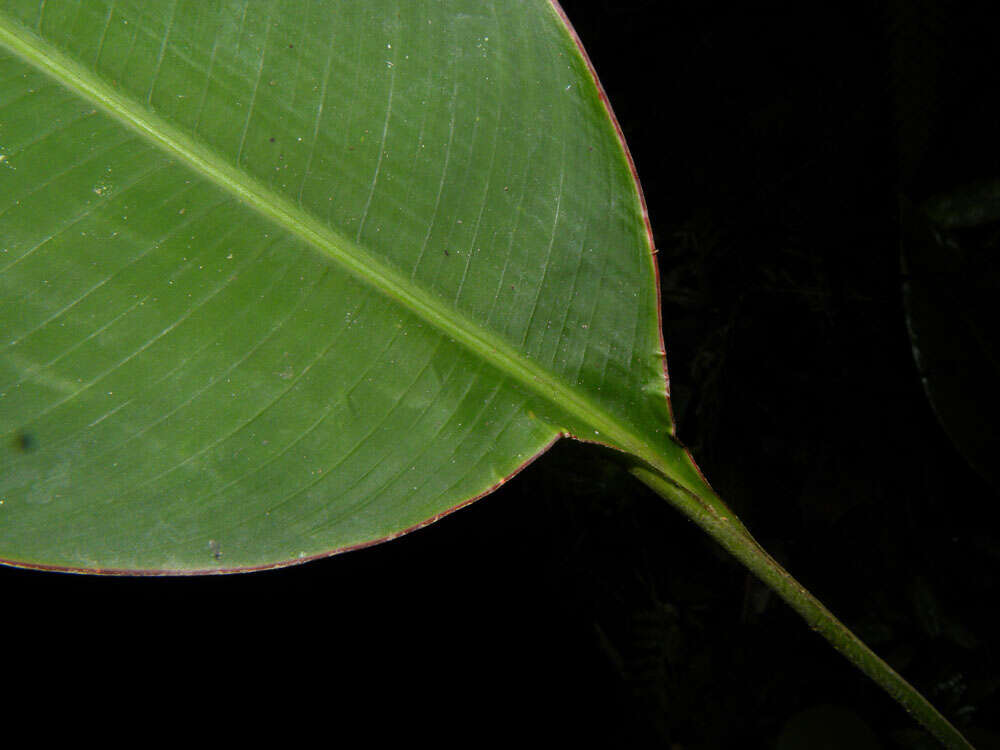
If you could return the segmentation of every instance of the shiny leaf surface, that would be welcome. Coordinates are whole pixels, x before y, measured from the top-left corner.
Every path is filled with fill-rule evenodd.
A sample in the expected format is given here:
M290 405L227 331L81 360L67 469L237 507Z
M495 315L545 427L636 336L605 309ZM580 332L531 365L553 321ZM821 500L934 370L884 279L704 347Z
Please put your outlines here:
M493 489L563 434L612 445L692 487L701 481L689 458L672 439L650 237L631 163L586 60L558 8L548 2L212 1L12 0L0 8L0 536L0 557L15 564L101 571L198 572L268 567L373 543L415 528Z

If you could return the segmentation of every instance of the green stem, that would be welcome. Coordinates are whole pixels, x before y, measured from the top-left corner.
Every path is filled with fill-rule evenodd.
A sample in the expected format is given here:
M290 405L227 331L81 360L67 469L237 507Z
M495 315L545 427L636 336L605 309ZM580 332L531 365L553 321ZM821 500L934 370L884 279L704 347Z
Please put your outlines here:
M645 466L631 466L630 472L694 521L782 598L805 619L808 624L851 662L877 683L924 726L948 750L971 750L972 746L952 724L911 685L869 648L806 589L775 561L752 537L735 515L720 509L725 507L719 498L706 489L704 497L677 484Z

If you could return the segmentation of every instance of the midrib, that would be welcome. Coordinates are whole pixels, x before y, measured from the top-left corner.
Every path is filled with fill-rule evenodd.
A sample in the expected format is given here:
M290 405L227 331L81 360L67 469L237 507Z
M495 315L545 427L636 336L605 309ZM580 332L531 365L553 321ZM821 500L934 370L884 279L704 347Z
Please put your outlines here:
M0 45L146 138L152 144L185 164L344 268L354 277L374 288L525 387L536 393L596 432L596 436L579 436L599 442L611 444L649 463L667 476L675 475L661 447L649 444L565 381L520 353L506 341L439 300L351 240L321 223L301 208L227 162L217 154L147 108L119 92L40 37L0 12Z

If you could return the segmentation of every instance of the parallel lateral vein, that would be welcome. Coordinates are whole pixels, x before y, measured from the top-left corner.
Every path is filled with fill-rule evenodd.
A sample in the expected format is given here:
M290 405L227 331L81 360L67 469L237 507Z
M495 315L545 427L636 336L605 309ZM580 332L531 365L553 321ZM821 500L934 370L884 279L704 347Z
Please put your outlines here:
M646 461L668 475L672 475L663 446L650 444L555 374L527 358L506 341L445 304L350 239L323 224L288 199L282 197L140 103L122 94L33 32L0 12L0 45L143 136L154 145L231 194L341 266L355 278L372 287L532 391L593 430L599 442L610 443Z

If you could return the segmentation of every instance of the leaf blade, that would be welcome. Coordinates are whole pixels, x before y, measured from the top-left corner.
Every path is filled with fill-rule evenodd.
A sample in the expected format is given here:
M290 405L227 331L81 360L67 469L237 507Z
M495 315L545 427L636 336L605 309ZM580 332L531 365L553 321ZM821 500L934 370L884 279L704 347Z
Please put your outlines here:
M129 559L129 536L146 535L135 547L163 556L162 546L184 548L183 560L165 566L182 570L207 556L245 567L308 556L393 535L483 493L566 431L685 468L685 455L670 442L648 234L630 167L579 51L548 2L519 7L503 66L490 63L489 42L508 29L491 4L455 3L433 20L469 17L467 29L438 36L429 56L439 60L458 44L451 81L432 66L412 75L404 63L423 37L405 34L428 10L414 5L339 3L335 13L299 17L277 3L252 8L235 24L235 6L226 3L130 8L81 3L73 23L34 19L44 37L9 19L0 25L0 43L62 83L66 109L74 92L142 135L139 159L151 172L117 194L83 161L76 182L56 177L56 186L87 210L83 232L123 232L128 220L146 227L118 257L119 269L85 281L138 299L111 306L118 316L82 319L71 293L29 296L44 301L29 329L44 334L71 317L80 335L63 343L92 354L90 379L80 377L83 363L58 365L5 355L21 385L49 376L6 422L5 433L53 415L37 456L7 454L16 488L27 507L35 496L49 506L71 475L72 495L101 498L100 511L24 516L72 538L83 516L98 530L112 508L124 529L115 559ZM408 515L402 488L380 517L367 516L352 505L352 491L369 498L376 476L392 483L429 443L450 460L437 435L454 415L502 426L511 444L471 452L476 480L444 490ZM568 80L518 103L523 78L505 89L504 108L520 107L513 132L542 121L525 136L502 131L505 116L490 108L489 75L508 74L529 39L541 71ZM281 53L345 36L344 28L360 29L358 45L368 47L353 73L367 76L374 92L351 103L336 99L330 80L351 76L346 54L310 62ZM62 248L30 249L22 266L28 278L5 277L7 287L36 285L47 272L30 257L54 259L79 275L81 242L61 231ZM606 215L585 203L606 190L616 239L632 237L631 249L618 254L599 247L600 260L587 264L588 231ZM213 209L197 216L186 205L143 213L129 196L158 173L167 184L151 193L181 203L188 188ZM117 59L108 42L128 25L140 30L119 43L144 59L108 81L99 64ZM463 375L485 366L492 419L461 399ZM282 333L248 340L212 336L211 326L233 330L224 311L233 307L258 330L277 327ZM268 89L283 76L298 97L308 79L320 98L298 112L279 105ZM156 314L146 312L169 296L137 292L169 273L189 297ZM288 179L271 143L298 143L296 132L315 134ZM327 118L333 109L357 138L330 163ZM244 118L213 109L212 87L225 84L248 99ZM411 403L434 410L436 394L450 388L447 413L410 434L413 445L393 445L424 414ZM271 279L297 276L309 293L290 282L256 319L251 300ZM286 485L313 456L323 456L316 481L297 479L277 494L260 467L271 467ZM219 33L197 44L173 26L193 17ZM295 351L296 338L305 331L325 337L323 355ZM254 444L258 424L285 441L278 456ZM99 50L79 49L96 35L78 32L59 42L60 29L102 26ZM489 233L508 252L484 263L476 245ZM118 382L127 394L99 407L93 389ZM590 305L593 330L568 323L574 306ZM448 142L421 166L421 147L448 130ZM571 166L596 145L604 152L596 167ZM289 548L289 540L324 535L311 550ZM129 498L145 511L142 525L127 522ZM226 405L221 379L237 380L230 397L250 404ZM75 412L65 411L81 391L67 375L83 381L87 395ZM100 165L118 178L129 166L103 157ZM512 305L502 293L511 267L517 274ZM340 190L325 220L319 218L324 194ZM586 110L586 139L567 114ZM269 560L251 560L261 537L267 540ZM106 245L82 254L106 266ZM198 90L204 91L196 108L177 104ZM410 214L398 195L421 194ZM232 255L250 260L233 272L226 266ZM274 516L295 507L280 533ZM269 519L239 533L253 514ZM184 341L203 345L185 360ZM29 23L35 6L14 7ZM121 279L146 262L133 284ZM69 395L52 397L60 378ZM100 337L110 332L115 340L101 349ZM556 90L573 101L557 107ZM282 425L290 410L300 426ZM412 160L396 168L400 149ZM205 281L206 267L224 281ZM294 29L273 20L295 17ZM118 567L97 560L82 567ZM642 299L639 315L627 301Z

